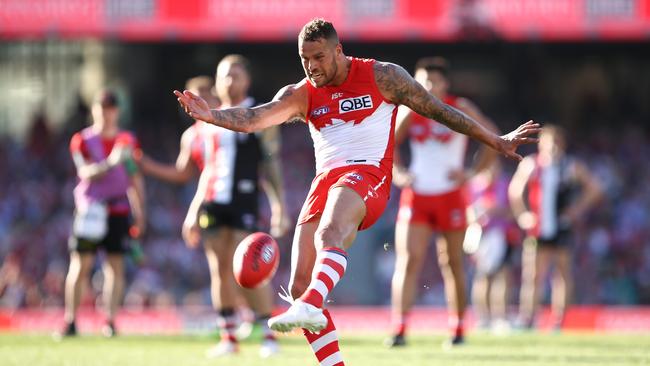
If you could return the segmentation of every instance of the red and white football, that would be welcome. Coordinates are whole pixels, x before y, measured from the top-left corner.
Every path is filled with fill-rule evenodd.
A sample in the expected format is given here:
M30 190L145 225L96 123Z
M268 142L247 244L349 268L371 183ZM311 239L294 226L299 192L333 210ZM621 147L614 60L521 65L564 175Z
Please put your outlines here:
M246 288L256 288L267 282L275 273L279 264L279 248L275 239L268 234L261 232L257 232L251 234L240 242L234 254L233 263L233 270L235 278L238 284Z

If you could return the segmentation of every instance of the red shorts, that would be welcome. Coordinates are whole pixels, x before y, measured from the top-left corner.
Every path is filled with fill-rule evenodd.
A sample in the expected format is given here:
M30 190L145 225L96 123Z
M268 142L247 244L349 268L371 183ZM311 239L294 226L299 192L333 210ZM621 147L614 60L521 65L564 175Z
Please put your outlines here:
M436 195L422 195L415 193L411 188L404 188L400 198L400 207L397 218L398 222L427 224L435 231L446 231L461 230L465 229L467 225L466 212L466 199L464 189L461 188L447 193Z
M297 224L303 224L322 214L326 204L329 190L335 187L345 186L357 192L364 200L366 207L366 214L358 229L361 230L367 229L376 222L383 212L387 204L390 194L391 176L380 169L370 165L351 165L337 168L321 173L314 178L307 198L303 206Z

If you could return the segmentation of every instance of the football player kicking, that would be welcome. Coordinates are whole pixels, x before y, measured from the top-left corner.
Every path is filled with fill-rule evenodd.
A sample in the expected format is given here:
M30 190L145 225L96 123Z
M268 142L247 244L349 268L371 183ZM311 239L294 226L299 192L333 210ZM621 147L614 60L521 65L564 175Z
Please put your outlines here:
M283 332L301 327L321 366L344 365L334 324L327 310L323 308L325 298L343 276L348 263L346 250L352 245L358 231L367 229L379 218L387 203L391 181L393 149L393 133L397 106L403 104L420 114L439 121L454 130L468 135L511 158L522 159L515 151L519 145L538 141L532 136L539 131L539 126L530 120L504 136L494 134L469 117L444 103L429 93L401 67L395 64L345 56L333 24L318 18L306 24L299 33L298 46L306 78L279 91L273 101L251 108L211 109L205 101L190 92L174 91L179 102L191 117L236 131L253 132L299 118L308 124L314 144L317 173L299 218L293 241L289 300L292 304L287 311L270 319L269 324L272 329Z

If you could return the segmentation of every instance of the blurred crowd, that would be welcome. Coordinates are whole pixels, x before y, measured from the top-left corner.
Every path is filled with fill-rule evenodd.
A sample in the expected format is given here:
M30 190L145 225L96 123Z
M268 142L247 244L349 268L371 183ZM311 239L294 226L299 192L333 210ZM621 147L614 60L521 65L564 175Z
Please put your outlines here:
M0 307L10 308L62 306L64 280L68 265L67 245L73 210L72 191L76 178L68 148L70 136L84 124L82 109L62 130L54 133L43 116L36 117L24 142L18 142L6 136L0 136ZM650 184L650 135L636 124L630 123L627 127L614 130L605 126L569 139L569 151L583 159L605 188L605 197L594 211L574 228L575 304L650 304ZM208 267L202 251L187 249L180 237L181 224L196 183L178 187L147 179L148 233L142 241L143 257L135 255L128 258L128 283L124 301L126 306L134 308L191 305L206 305L210 304ZM311 143L305 126L297 123L282 126L283 148L284 178L291 218L295 219L308 190L314 167ZM395 190L389 208L373 230L378 241L371 251L375 255L370 271L377 282L366 289L389 289L393 263L390 247L397 203ZM177 152L179 134L171 132L167 141L155 141L160 131L135 130L146 153L171 163ZM444 304L442 280L435 264L435 251L431 250L428 269L422 279L426 290L419 300L419 304ZM96 271L81 303L92 306L101 290L101 271ZM289 262L285 259L274 280L278 285L288 278ZM279 239L283 258L288 259L291 234ZM268 228L269 208L262 204L260 229ZM389 296L376 296L376 303L388 304ZM518 276L516 265L512 276L517 282ZM468 271L472 271L472 262L467 260Z

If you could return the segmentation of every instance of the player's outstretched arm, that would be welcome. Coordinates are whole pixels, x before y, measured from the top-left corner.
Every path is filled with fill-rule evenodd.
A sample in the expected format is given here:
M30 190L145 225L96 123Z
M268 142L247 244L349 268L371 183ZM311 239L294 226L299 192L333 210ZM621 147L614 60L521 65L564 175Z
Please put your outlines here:
M436 98L425 90L419 83L415 81L409 73L400 66L389 63L377 62L374 68L376 82L384 97L394 103L406 105L411 109L421 115L435 120L444 124L455 131L465 134L489 146L499 152L511 158L519 160L523 158L515 151L520 144L537 142L537 139L531 136L539 132L539 125L531 121L526 122L510 133L500 136L490 131L470 117Z
M179 153L175 164L167 164L159 162L146 155L142 156L139 162L139 166L144 174L172 183L179 184L184 184L190 181L197 173L197 168L191 159L191 143L195 133L188 129L182 134Z
M526 204L524 197L525 190L535 168L535 160L530 156L526 156L519 164L509 184L508 191L508 197L512 212L517 222L522 229L528 230L534 227L537 220L536 216L530 211Z
M206 101L187 90L183 92L177 90L173 91L178 101L188 115L196 119L235 131L250 133L297 118L303 118L307 107L307 90L305 84L303 82L287 86L281 90L273 101L251 108L244 108L210 109Z

